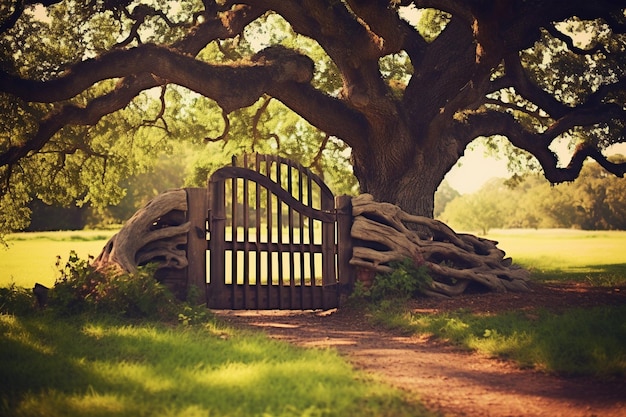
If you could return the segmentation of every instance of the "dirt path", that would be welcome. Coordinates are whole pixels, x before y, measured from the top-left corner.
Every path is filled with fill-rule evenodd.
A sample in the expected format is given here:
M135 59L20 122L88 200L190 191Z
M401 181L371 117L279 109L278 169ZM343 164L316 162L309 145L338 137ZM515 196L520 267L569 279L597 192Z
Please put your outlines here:
M465 352L435 341L414 337L405 337L374 327L366 320L349 311L340 310L327 312L285 312L281 311L251 312L222 311L217 314L232 324L261 329L271 336L303 346L334 347L358 368L378 375L389 383L416 395L429 409L451 416L505 416L626 417L626 379L600 381L588 378L566 378L547 375L536 371L519 369L512 364ZM527 296L505 295L474 295L448 304L437 301L424 301L419 304L421 309L436 310L461 307L495 311L506 308L520 309L547 306L558 308L574 305L594 305L610 303L626 303L626 292L599 290L575 286L548 287L536 293L530 306Z

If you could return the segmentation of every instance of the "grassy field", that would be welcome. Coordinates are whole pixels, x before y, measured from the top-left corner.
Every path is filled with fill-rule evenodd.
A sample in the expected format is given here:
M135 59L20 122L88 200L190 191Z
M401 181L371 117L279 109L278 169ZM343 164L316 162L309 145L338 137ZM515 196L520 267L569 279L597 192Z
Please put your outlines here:
M587 231L563 229L545 229L541 230L525 229L515 230L495 230L486 237L499 242L499 247L504 250L513 258L514 262L523 266L531 271L533 279L539 281L556 281L563 280L588 281L594 285L609 284L615 280L623 280L626 275L626 231Z
M494 230L486 237L500 242L499 247L507 252L515 262L531 270L533 274L533 279L541 281L560 280L589 280L593 283L599 283L626 276L626 231L589 231L554 229L541 230L521 229L519 230ZM0 248L0 286L6 286L13 282L18 286L31 287L37 282L47 286L53 286L57 271L55 267L57 256L61 256L61 261L66 261L71 250L76 251L81 258L88 255L97 256L106 242L115 232L111 231L66 231L62 232L19 233L8 236L9 249Z
M67 261L70 251L74 250L81 258L85 258L89 255L97 256L107 241L116 231L58 231L56 232L40 232L11 234L6 238L9 248L0 248L0 287L6 286L13 283L18 286L32 288L36 282L52 287L58 274L55 264L59 255L63 262Z
M165 323L78 316L60 317L33 310L23 317L0 313L0 415L13 416L198 416L429 416L418 401L352 368L334 350L297 348L286 343L271 340L260 334L241 332L217 321L187 326ZM516 312L488 315L458 311L440 314L410 314L406 312L378 310L386 321L401 322L404 329L415 333L428 334L488 355L514 360L522 366L540 369L548 372L609 377L626 375L626 306L573 310L556 314L540 310L532 315ZM536 280L589 280L589 276L626 276L623 252L626 242L626 232L541 231L498 231L489 235L518 262L533 270ZM1 273L0 288L13 282L29 288L36 282L52 285L57 254L65 261L71 249L84 256L97 254L113 232L56 232L13 235L9 237L11 249L0 252Z

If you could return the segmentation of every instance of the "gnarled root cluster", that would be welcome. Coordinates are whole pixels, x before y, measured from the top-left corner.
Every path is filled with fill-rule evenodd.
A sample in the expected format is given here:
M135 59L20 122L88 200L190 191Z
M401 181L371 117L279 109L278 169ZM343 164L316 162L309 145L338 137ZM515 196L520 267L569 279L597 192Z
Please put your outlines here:
M498 242L465 234L458 234L442 222L425 217L408 214L395 205L373 201L372 195L364 194L352 199L354 219L351 234L355 242L351 264L359 268L363 268L382 273L392 272L389 263L410 258L417 264L425 265L433 279L431 287L424 292L432 296L454 296L463 293L472 282L497 292L518 291L528 291L528 271L513 265L511 258L505 258L505 252L496 247ZM407 227L410 223L415 227Z
M156 262L160 268L184 269L188 264L185 247L187 243L187 233L190 227L190 223L186 222L187 198L185 190L181 189L167 191L158 195L132 216L118 233L109 240L98 257L91 264L100 270L107 269L117 269L122 272L135 272L138 266Z

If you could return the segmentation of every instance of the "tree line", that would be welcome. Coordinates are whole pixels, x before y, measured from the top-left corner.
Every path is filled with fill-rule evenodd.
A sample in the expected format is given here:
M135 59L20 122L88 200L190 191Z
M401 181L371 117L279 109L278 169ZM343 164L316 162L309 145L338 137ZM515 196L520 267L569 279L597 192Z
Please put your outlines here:
M490 229L499 228L573 228L587 230L626 230L626 179L608 175L597 162L585 164L578 179L572 182L554 185L549 183L541 174L529 174L509 179L495 178L488 182L476 193L461 195L450 187L448 183L443 183L438 192L439 197L436 201L436 217L458 230L476 231L487 234ZM622 155L615 157L615 162L625 161Z

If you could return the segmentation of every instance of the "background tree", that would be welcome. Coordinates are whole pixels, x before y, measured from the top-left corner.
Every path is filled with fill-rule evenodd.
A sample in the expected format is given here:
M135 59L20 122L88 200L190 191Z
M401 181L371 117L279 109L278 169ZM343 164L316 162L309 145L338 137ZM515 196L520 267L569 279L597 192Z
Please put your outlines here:
M438 218L459 229L471 231L479 231L485 235L491 228L570 228L604 230L626 230L626 202L623 197L626 190L626 179L609 175L596 162L588 162L584 166L579 177L571 183L552 185L544 178L538 174L529 174L515 180L512 185L510 179L494 178L488 182L475 193L459 196L450 201ZM611 159L617 161L624 160L623 156L617 155Z
M571 190L572 202L577 211L579 227L586 230L599 229L626 229L626 203L624 199L626 188L626 181L608 176L597 164L589 163L584 166L580 176L574 183L567 185ZM619 155L611 159L618 161L625 161L623 156Z
M311 164L329 143L343 159L348 148L360 191L373 194L376 199L396 203L410 213L433 216L435 190L469 144L478 137L505 136L512 145L533 155L550 183L570 181L578 176L586 158L593 158L609 173L622 177L626 164L610 162L602 152L610 145L624 141L626 62L624 6L612 0L527 1L523 0L308 1L243 0L159 2L122 0L15 2L0 9L0 73L1 113L0 172L4 229L22 226L25 204L35 191L43 201L89 201L99 206L122 198L121 179L149 166L156 153L167 149L167 138L201 139L202 130L218 130L206 136L207 141L228 141L234 121L243 113L251 146L281 146L285 136L299 140ZM560 161L551 147L555 141L576 142L570 161ZM189 98L188 89L208 99L206 125L192 104L207 99ZM38 13L23 7L38 3Z
M441 214L449 203L460 196L459 192L451 186L447 180L444 180L440 185L437 190L434 197L434 217L439 218Z
M490 229L503 227L508 218L508 214L512 212L516 205L515 194L507 187L502 179L494 178L486 183L478 192L461 196L451 201L440 216L440 219L461 230L470 231L479 231L482 235L486 235Z

